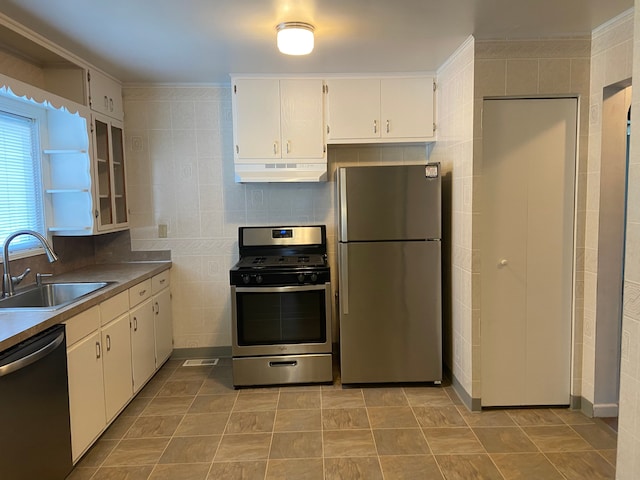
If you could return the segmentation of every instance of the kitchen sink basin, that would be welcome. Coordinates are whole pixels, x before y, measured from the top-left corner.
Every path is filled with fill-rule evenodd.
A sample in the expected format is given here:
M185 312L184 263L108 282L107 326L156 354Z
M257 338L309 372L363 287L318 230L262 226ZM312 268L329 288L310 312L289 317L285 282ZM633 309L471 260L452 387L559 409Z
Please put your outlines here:
M24 309L53 310L61 308L74 302L85 296L109 285L112 282L76 282L72 283L52 283L39 285L16 293L15 295L0 300L0 309Z

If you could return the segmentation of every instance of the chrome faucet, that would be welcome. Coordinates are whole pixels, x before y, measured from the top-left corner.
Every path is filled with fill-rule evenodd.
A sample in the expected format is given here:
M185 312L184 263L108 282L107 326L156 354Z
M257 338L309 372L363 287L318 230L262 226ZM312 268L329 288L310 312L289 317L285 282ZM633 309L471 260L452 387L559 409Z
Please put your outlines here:
M23 235L30 235L39 240L43 247L50 263L57 261L58 257L55 253L50 245L45 238L40 233L30 230L20 230L9 235L6 239L3 250L3 265L4 269L3 282L3 292L2 297L14 296L14 286L20 283L30 271L29 267L20 275L17 277L12 277L10 272L9 253L9 245L12 240L18 236Z

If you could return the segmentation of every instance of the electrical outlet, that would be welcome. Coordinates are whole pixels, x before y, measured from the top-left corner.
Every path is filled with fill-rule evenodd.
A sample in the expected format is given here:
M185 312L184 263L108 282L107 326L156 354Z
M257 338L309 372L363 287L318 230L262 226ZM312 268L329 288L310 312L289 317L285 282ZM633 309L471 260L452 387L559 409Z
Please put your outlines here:
M158 227L158 237L161 238L167 238L168 229L166 224L159 224Z

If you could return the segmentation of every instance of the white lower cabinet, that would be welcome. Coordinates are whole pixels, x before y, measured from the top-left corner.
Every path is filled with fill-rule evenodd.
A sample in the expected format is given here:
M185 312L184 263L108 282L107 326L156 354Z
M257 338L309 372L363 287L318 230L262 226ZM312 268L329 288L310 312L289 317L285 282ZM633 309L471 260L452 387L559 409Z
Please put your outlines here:
M106 425L104 385L101 339L100 332L96 332L71 346L67 350L69 397L72 452L73 462L77 460L103 431Z
M118 414L131 398L133 394L131 376L132 362L129 315L125 314L102 328L103 364L103 371L104 377L106 418L108 423Z
M66 325L69 397L73 463L77 462L171 354L173 348L171 318L171 301L169 285L169 269L144 281L67 320ZM152 284L155 288L152 296Z
M130 312L131 332L132 369L133 373L133 387L134 393L138 392L150 377L154 374L156 369L155 352L154 313L153 305L151 299L149 299L138 305Z

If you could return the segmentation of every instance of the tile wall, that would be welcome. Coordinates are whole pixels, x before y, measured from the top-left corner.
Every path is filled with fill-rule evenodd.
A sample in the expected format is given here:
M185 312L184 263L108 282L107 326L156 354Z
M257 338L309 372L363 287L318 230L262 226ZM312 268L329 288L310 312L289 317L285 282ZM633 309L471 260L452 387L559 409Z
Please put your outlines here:
M640 171L640 136L637 129L632 128L629 164L629 183L627 195L627 226L623 322L619 425L619 434L616 478L622 480L640 477L640 265L640 180L638 176ZM633 29L633 76L640 79L640 11L637 7L634 12ZM640 89L635 88L632 94L632 118L640 118ZM640 6L640 2L636 1L636 7Z
M582 335L582 386L581 394L592 406L595 402L596 340L596 320L598 277L599 221L600 199L600 182L601 162L606 160L601 158L603 88L631 78L632 73L633 11L630 10L603 25L593 32L591 46L590 90L588 126L589 130L589 149L587 165L580 172L581 183L586 186L586 198L580 206L585 216L584 236L579 246L580 264L583 268L584 288L582 303L577 306L578 311L582 307L584 321ZM576 339L577 352L580 345L580 338ZM607 319L599 319L598 322L606 322ZM623 336L629 336L627 331ZM623 353L628 356L628 350Z
M442 163L443 179L443 239L444 299L443 303L445 364L460 385L467 392L467 397L480 395L474 394L473 353L479 343L478 328L479 312L472 302L474 261L478 254L473 249L471 234L472 230L473 204L473 121L474 40L471 36L437 72L438 83L437 94L437 124L438 140L434 148L431 160Z
M231 316L228 271L237 260L237 228L244 225L299 224L326 224L329 240L329 253L333 276L338 277L335 262L334 170L337 166L370 163L425 163L428 153L428 145L384 146L342 146L329 148L329 182L297 184L238 184L234 183L232 135L231 92L229 87L147 86L124 88L125 118L125 141L128 166L128 189L131 213L132 250L171 250L175 348L217 347L229 348L231 342L230 320ZM158 238L158 225L167 225L167 238Z

